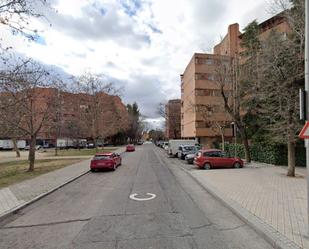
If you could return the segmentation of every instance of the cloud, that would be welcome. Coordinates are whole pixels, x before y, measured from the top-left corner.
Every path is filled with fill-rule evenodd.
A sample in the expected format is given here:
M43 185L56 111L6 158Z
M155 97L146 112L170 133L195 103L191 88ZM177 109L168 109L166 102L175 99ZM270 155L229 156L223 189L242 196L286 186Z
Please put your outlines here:
M212 52L213 47L226 33L229 24L238 22L241 28L245 27L250 21L257 18L262 21L269 17L268 4L265 0L233 0L227 1L215 0L88 0L49 0L56 11L49 9L45 10L47 21L32 19L31 25L37 29L45 31L39 33L38 41L29 41L23 37L12 36L8 30L0 27L2 35L2 45L12 45L18 52L59 68L69 75L78 76L89 69L94 73L104 74L107 81L114 82L117 88L125 87L122 96L125 103L137 102L143 113L150 121L157 120L160 116L156 113L157 103L180 97L180 77L195 52Z
M132 17L133 16L135 16L138 11L142 6L142 4L140 0L119 0L119 2L123 8L126 14Z
M139 106L142 113L147 117L154 117L158 116L157 112L157 108L160 102L165 101L167 97L163 91L162 91L161 87L162 81L161 83L156 75L141 75L134 73L125 84L124 96L124 100L129 103L137 102Z
M117 4L106 4L103 6L95 1L94 3L86 5L82 7L78 16L74 16L67 14L62 14L55 12L50 12L49 17L54 29L81 41L85 40L102 41L111 41L123 46L138 49L143 46L148 45L150 41L148 35L135 29L136 24L133 19L124 15L119 9Z

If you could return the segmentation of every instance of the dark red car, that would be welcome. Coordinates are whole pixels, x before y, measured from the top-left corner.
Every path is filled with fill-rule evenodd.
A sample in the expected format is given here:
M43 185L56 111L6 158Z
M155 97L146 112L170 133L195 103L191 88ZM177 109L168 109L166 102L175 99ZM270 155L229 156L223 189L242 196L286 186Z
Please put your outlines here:
M129 152L131 152L135 151L135 146L132 144L128 144L126 147L126 151Z
M205 150L200 150L197 155L194 159L194 164L198 166L200 168L206 169L217 168L228 168L232 167L237 168L242 168L243 166L243 162L240 158L228 157L227 157L223 151L215 149L209 149Z
M116 153L108 152L104 152L106 153L97 153L93 158L91 161L90 165L90 169L92 172L97 170L104 169L116 170L116 168L120 165L121 165L122 160L120 155Z

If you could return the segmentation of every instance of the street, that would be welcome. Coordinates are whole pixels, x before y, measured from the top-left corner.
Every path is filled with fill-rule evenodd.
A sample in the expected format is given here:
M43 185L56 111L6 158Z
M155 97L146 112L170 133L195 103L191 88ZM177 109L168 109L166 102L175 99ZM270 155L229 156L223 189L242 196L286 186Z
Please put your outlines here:
M164 152L152 145L138 146L135 152L124 154L122 165L114 172L103 172L89 173L20 211L0 224L0 248L47 248L72 249L78 248L129 249L164 248L168 249L213 248L248 248L252 249L259 248L263 249L272 248L268 243L207 192L172 161L178 159L168 159ZM135 194L137 200L129 199L131 194ZM142 201L143 198L152 200ZM156 195L153 199L148 197Z

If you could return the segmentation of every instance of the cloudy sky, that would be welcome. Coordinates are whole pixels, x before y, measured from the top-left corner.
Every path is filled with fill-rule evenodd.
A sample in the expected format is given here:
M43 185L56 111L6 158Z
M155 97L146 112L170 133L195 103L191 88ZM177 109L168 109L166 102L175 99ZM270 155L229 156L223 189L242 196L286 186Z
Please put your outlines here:
M12 36L8 30L0 29L5 44L13 46L15 51L36 59L46 64L55 65L65 72L77 76L88 70L94 73L104 74L107 80L124 87L123 98L125 103L137 102L143 114L153 121L157 120L158 116L156 109L159 102L163 102L169 99L180 97L179 76L184 70L194 52L211 52L213 47L226 33L228 24L239 22L241 29L253 19L264 20L270 16L270 0L231 0L227 1L217 0L52 0L53 9L45 13L46 19L33 20L31 25L39 29L40 33L36 40L31 42L19 36Z

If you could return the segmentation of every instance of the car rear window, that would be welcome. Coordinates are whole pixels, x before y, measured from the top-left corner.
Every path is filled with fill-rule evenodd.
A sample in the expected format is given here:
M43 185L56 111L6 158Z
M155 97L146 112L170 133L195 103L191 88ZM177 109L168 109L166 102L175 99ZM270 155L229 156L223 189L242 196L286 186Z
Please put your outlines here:
M97 160L107 160L111 159L111 156L103 156L99 155L101 156L94 156L94 158L92 159Z
M184 146L184 148L183 146L184 150L194 150L195 148L195 146Z
M221 152L219 151L209 151L211 152L206 152L205 151L204 156L209 157L221 157Z

